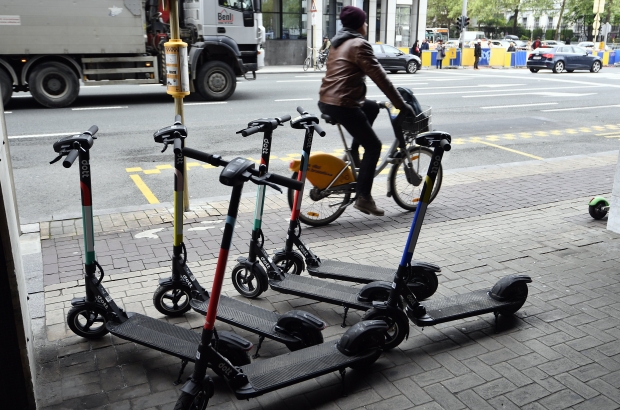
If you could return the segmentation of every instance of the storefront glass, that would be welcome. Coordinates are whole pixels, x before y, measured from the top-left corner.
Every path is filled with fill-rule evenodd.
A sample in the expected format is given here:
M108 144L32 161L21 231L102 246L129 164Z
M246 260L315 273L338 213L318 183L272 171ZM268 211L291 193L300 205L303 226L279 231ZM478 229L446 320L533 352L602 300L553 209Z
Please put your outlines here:
M411 6L405 5L397 5L396 9L395 34L395 40L394 45L397 47L410 47L410 26L411 10Z
M265 28L267 39L301 39L306 38L306 21L305 14L306 0L262 0L263 24Z

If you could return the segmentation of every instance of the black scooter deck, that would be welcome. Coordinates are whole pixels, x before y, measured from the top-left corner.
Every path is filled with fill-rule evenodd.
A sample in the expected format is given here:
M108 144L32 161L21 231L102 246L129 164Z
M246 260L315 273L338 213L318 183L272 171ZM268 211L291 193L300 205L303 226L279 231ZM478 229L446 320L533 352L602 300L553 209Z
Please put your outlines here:
M417 326L429 326L450 321L492 312L499 311L523 304L524 300L513 300L505 302L498 301L491 298L488 291L484 289L463 294L446 297L440 297L420 303L426 308L426 315L421 318L415 318L409 315L410 319L415 322Z
M194 362L197 349L201 339L201 335L191 330L143 315L136 313L130 313L129 319L121 323L107 321L106 326L110 333L123 339L129 340L190 362Z
M221 321L283 343L298 343L298 339L286 334L276 331L275 327L279 317L277 313L222 295L219 300L217 312L217 320ZM192 299L189 305L197 312L206 315L209 300L203 301Z
M336 346L336 342L327 342L322 344L259 361L241 367L242 371L248 378L249 384L236 390L235 394L238 399L248 399L291 385L329 373L349 367L377 355L377 351L372 351L352 356L347 356L339 351Z
M320 266L316 267L308 266L307 271L313 276L323 278L333 279L358 283L370 283L376 281L392 281L395 271L393 268L385 268L379 267L332 260L321 260Z
M364 310L368 310L372 308L372 304L358 301L357 298L359 290L345 285L325 281L313 278L294 275L286 275L285 280L270 280L269 283L272 289L278 292L285 293L342 306L355 309Z

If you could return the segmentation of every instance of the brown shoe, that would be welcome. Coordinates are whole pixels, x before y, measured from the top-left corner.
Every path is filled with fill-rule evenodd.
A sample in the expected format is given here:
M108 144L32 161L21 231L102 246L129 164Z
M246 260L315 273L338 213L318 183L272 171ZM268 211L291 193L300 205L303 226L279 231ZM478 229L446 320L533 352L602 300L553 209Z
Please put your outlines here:
M384 216L384 210L377 207L374 200L370 197L366 198L362 197L358 197L353 205L355 209L366 214L371 214L377 216Z

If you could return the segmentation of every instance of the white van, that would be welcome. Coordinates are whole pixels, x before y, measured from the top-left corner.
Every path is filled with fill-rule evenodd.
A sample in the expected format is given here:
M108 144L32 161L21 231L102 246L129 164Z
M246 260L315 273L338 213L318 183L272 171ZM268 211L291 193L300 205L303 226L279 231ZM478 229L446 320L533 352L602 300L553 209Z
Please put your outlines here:
M484 32L480 31L467 31L462 35L464 36L463 43L467 44L478 39L481 39L486 37Z

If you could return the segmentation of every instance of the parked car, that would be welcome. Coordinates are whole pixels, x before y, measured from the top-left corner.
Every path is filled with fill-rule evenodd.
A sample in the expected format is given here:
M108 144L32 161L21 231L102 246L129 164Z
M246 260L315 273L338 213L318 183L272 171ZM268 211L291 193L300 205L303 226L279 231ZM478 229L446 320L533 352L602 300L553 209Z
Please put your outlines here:
M581 42L577 45L591 52L592 51L597 47L597 46L598 45L593 42L585 41L587 42ZM610 51L613 49L607 45L605 45L605 51Z
M517 50L526 50L527 48L527 42L522 40L515 40L517 41L513 41Z
M495 48L499 48L508 49L509 45L510 45L510 41L502 40L488 40L490 47Z
M392 46L383 44L375 44L372 45L375 56L386 71L390 71L391 73L395 73L401 70L405 70L407 73L414 74L421 68L421 59L413 55L404 53L400 50Z
M541 43L541 47L544 48L551 48L556 47L561 45L558 41L552 40L543 40Z
M602 59L589 53L583 48L576 46L564 45L548 49L537 49L528 55L527 66L531 72L535 73L542 69L550 69L555 73L560 73L564 71L571 72L575 70L589 70L594 73L599 72L602 68Z
M514 42L519 41L519 37L516 35L505 35L504 39L503 40L510 42L510 41Z

